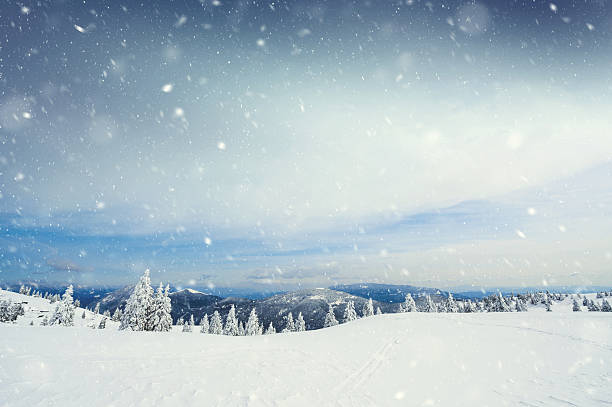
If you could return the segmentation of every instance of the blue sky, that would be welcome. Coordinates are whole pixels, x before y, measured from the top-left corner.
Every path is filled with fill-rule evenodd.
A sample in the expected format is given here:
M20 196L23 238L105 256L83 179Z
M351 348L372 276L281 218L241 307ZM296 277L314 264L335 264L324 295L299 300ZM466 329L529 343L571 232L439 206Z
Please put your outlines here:
M607 117L612 108L612 13L607 2L539 2L309 1L265 2L189 0L166 2L18 2L10 0L1 6L0 23L4 55L0 63L0 282L43 281L117 285L131 282L148 266L156 278L182 285L207 285L278 289L362 281L431 285L439 287L562 284L610 284L610 253L605 240L610 231L608 182L612 152L611 126Z

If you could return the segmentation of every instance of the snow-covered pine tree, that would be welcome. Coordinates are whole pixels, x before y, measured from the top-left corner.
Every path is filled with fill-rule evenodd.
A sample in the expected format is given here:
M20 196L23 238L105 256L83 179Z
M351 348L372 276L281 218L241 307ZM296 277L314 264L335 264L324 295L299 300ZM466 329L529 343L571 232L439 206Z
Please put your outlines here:
M136 331L152 330L152 322L153 290L150 284L150 274L149 269L146 269L128 300L125 306L119 330L130 329Z
M463 312L466 313L471 313L475 312L475 308L474 305L470 299L468 299L468 300L464 302Z
M296 330L294 320L291 312L289 312L288 315L285 316L285 328L281 331L284 332L293 332Z
M588 298L585 296L583 299L583 303L582 301L583 306L588 306L589 302Z
M376 310L375 314L377 315L381 315L382 313L382 311L380 307L377 307Z
M238 336L245 336L245 326L243 322L241 321L239 321L238 326Z
M276 329L274 327L272 322L271 321L268 327L265 331L265 335L276 334Z
M518 312L525 312L527 311L527 307L525 303L522 299L518 298L516 298L515 305L515 311Z
M329 309L325 317L324 323L324 327L331 327L339 324L335 316L334 311L332 306L330 303L329 308Z
M106 321L107 321L107 317L105 316L104 315L98 326L98 329L105 329Z
M415 301L410 293L405 294L405 300L402 305L403 311L404 312L418 312Z
M97 302L93 312L96 314L100 314L100 302Z
M193 327L194 325L194 321L193 314L191 314L190 317L190 319L184 323L183 327L182 332L192 332Z
M295 322L295 331L297 332L301 332L306 331L306 326L305 321L301 312L299 312L298 316Z
M254 336L259 334L259 322L255 307L253 308L250 313L245 329L245 335L248 336Z
M573 309L572 307L573 312L581 312L581 308L576 299L574 299L573 302Z
M76 308L80 307L80 300L78 299L77 298L74 302L75 307L78 307Z
M223 333L223 326L221 317L218 311L215 310L211 318L209 331L211 334L222 335Z
M435 303L432 300L430 295L426 293L424 302L422 306L422 312L434 313L437 312L437 308Z
M205 314L200 321L200 325L201 329L200 328L200 333L207 334L209 333L210 326L209 321L208 315L206 314Z
M85 319L86 317L86 311L84 310L81 316L82 319Z
M118 307L117 307L114 312L111 318L113 322L119 322L121 319L122 312L120 308Z
M493 312L510 312L510 308L503 297L500 291L497 295L495 298L492 302Z
M612 312L612 307L605 297L602 301L601 310L603 312Z
M453 313L457 313L459 310L457 304L452 295L453 294L449 292L448 296L445 301L445 304L446 312Z
M550 305L547 301L545 304L546 310L547 312L551 312L552 311L551 307L551 303Z
M62 297L62 300L58 302L51 319L49 324L54 325L56 324L66 326L74 326L74 314L75 310L74 307L72 293L73 295L73 286L69 285Z
M344 323L356 320L357 319L357 315L355 309L354 302L350 299L347 303L344 313L343 317L343 321Z
M371 298L370 297L366 303L365 303L363 307L362 312L363 317L367 317L372 316L374 315L374 311L373 302Z
M156 293L151 306L152 314L148 326L150 330L161 332L166 332L171 331L172 327L171 306L171 302L168 294L169 286L166 286L166 290L163 289L163 285L161 282L158 288L157 287Z
M239 332L238 322L237 318L234 304L232 304L227 316L223 334L231 336L238 336Z

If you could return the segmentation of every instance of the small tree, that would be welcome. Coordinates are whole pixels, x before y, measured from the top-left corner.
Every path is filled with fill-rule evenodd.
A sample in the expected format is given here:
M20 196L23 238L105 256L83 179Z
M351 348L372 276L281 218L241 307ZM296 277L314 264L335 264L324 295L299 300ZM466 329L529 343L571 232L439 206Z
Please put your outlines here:
M299 312L298 316L295 322L295 331L297 332L301 332L306 331L306 326L305 321L301 312Z
M86 311L84 310L81 316L82 319L85 319L86 317Z
M363 307L362 312L363 317L367 317L372 316L374 315L374 311L373 302L371 298L370 297L366 303L365 303Z
M119 322L121 319L122 312L120 308L118 307L117 307L114 312L111 318L111 320L115 322Z
M194 321L193 314L191 314L190 317L189 321L185 322L183 325L182 333L183 332L192 332L192 329L194 325Z
M355 309L353 300L352 302L350 299L347 303L344 313L343 318L345 323L348 322L353 321L357 319L357 315Z
M425 298L424 303L422 306L422 312L434 313L438 311L436 306L433 302L430 295L426 294Z
M227 316L225 325L224 330L224 335L234 336L238 336L239 332L238 322L237 318L234 304L232 304Z
M449 293L447 299L446 297L445 304L446 312L453 313L457 313L459 310L456 302L453 297L452 293Z
M576 299L574 299L573 302L573 309L572 307L573 312L581 312L581 308Z
M50 322L50 325L54 325L56 324L66 326L74 326L74 307L72 293L73 295L73 289L72 285L69 285L62 297L62 299L56 307Z
M605 297L602 302L601 309L602 312L612 312L612 307Z
M93 312L96 314L100 314L100 302L97 302Z
M329 309L325 317L324 323L324 327L330 327L338 325L338 321L336 320L332 305L330 303L329 308Z
M98 326L98 329L105 329L107 318L108 317L104 316L103 317Z
M153 300L151 308L152 314L148 326L150 330L161 332L166 332L171 331L172 327L171 306L171 301L169 297L169 286L167 285L164 291L162 283L160 283Z
M293 332L296 330L295 325L292 314L290 311L285 317L285 327L282 332Z
M250 313L245 329L245 335L248 336L253 336L258 335L260 334L260 330L258 317L255 308L253 308Z
M276 329L274 327L272 322L271 321L268 327L265 332L265 335L275 334L276 333Z
M201 326L200 332L204 334L208 334L209 332L210 327L209 323L209 319L207 314L205 314L200 321L200 328Z
M223 333L223 327L221 317L218 311L215 310L211 318L209 331L211 334L222 335Z
M403 308L404 312L417 312L417 309L416 304L411 294L407 293L405 297L405 300L403 304Z
M382 311L380 307L377 307L376 310L376 315L381 315L382 313Z
M152 320L153 290L150 284L150 273L147 268L135 287L126 304L119 329L123 330L128 329L136 331L152 330Z

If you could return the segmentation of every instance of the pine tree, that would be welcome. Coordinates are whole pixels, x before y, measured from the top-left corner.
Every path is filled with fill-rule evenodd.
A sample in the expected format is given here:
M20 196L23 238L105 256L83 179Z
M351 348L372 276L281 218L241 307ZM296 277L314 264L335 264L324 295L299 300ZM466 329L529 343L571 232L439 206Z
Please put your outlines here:
M105 329L106 322L107 318L105 315L100 322L98 326L98 329Z
M382 313L382 311L380 307L377 307L376 310L376 315L381 315Z
M152 330L152 322L153 290L150 284L150 273L147 268L135 287L125 306L119 330L130 329L136 331Z
M612 307L605 297L602 301L601 310L603 312L612 312Z
M62 297L62 299L56 307L52 317L50 321L50 325L54 325L56 324L66 326L70 326L74 325L74 307L72 293L73 295L73 286L69 285Z
M366 303L365 303L363 307L362 312L363 317L367 317L375 315L374 314L373 302L371 298L370 297Z
M276 329L274 327L272 322L271 321L268 327L265 332L265 335L276 334Z
M295 331L297 332L301 332L306 331L306 326L305 321L301 312L299 312L298 316L295 322Z
M437 308L433 301L432 300L430 295L426 294L424 303L422 306L422 312L433 313L437 312Z
M215 310L211 318L209 331L211 334L222 335L223 333L223 327L221 317L218 311Z
M78 299L77 298L74 302L75 307L78 307L76 308L80 307L80 300Z
M85 319L86 317L86 311L84 310L81 316L82 319Z
M113 322L118 322L121 320L122 312L120 308L118 307L117 307L111 318Z
M238 336L245 336L245 327L243 322L241 321L239 321L238 326Z
M209 332L210 327L209 323L209 319L207 314L205 314L200 321L200 328L201 326L200 332L204 334L208 334Z
M249 316L246 326L245 331L245 335L248 336L252 336L259 335L260 331L259 322L255 307L254 309L253 307Z
M226 321L224 329L224 334L231 336L238 336L239 332L238 323L236 316L235 306L232 304L229 312L226 318Z
M355 310L354 303L353 301L349 300L347 303L344 313L343 318L344 323L356 320L357 319L357 315Z
M161 332L166 332L171 331L172 327L171 306L171 302L168 295L169 287L167 284L165 291L161 282L158 288L157 287L156 293L151 306L152 314L148 325L150 330Z
M285 316L285 327L282 332L294 332L295 330L295 325L293 317L291 312L289 312L288 315Z
M405 297L405 302L404 300L403 306L404 312L417 312L417 309L416 304L411 294L407 293Z
M186 321L183 326L182 332L192 332L192 329L194 325L194 321L193 314L191 314L190 317L189 321Z
M446 312L452 313L456 313L458 312L458 308L457 304L452 295L452 293L449 293L447 299L446 297L445 304Z
M96 314L100 314L100 302L97 302L96 306L95 307L93 312Z
M575 312L581 312L581 308L576 299L574 299L573 302L573 309L571 309Z
M333 308L330 304L328 312L325 317L324 323L324 327L331 327L337 325L338 325L338 321L336 320Z

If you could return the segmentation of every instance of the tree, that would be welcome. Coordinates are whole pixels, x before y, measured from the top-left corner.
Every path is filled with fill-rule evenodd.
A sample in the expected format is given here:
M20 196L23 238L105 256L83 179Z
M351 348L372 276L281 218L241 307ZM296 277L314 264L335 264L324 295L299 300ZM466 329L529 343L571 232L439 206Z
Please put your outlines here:
M252 336L259 335L260 333L260 329L258 317L255 308L253 308L249 316L245 329L245 335L248 336Z
M238 326L238 336L245 336L245 327L243 322L241 321L239 321Z
M130 329L134 331L139 331L152 330L152 320L153 290L150 284L150 272L147 268L135 287L133 292L130 296L125 306L119 330Z
M185 322L183 326L182 332L192 332L192 329L194 325L194 321L193 314L191 314L190 317L189 321Z
M292 314L290 311L285 317L285 327L282 332L293 332L297 329L295 329L295 325Z
M223 333L223 327L221 318L219 312L215 310L211 318L209 331L211 334L222 335Z
M24 309L21 303L17 303L13 304L10 300L4 300L0 302L0 322L9 322L16 321L19 315L24 315Z
M86 317L86 311L84 310L81 316L82 319L85 319Z
M601 309L602 312L612 312L612 307L605 297L602 302Z
M457 304L452 295L452 293L449 293L447 299L446 297L445 304L446 312L453 313L457 313L459 310Z
M581 312L581 308L576 299L574 299L573 302L573 309L571 309L575 312Z
M345 323L348 322L353 321L357 319L357 315L355 310L354 303L353 301L349 300L347 303L346 307L344 312L343 319Z
M468 299L468 300L464 302L464 308L463 306L464 313L472 313L476 311L474 305L470 299Z
M100 314L100 302L97 302L93 312L96 314Z
M224 330L224 335L234 336L238 336L239 332L238 323L234 304L232 304L227 316L225 325Z
M74 326L74 310L75 312L73 301L73 286L69 285L62 297L62 300L58 304L55 309L49 324L54 325L56 324L66 326Z
M407 293L405 297L405 302L404 300L403 306L404 312L417 312L417 309L416 304L411 294Z
M118 307L117 307L114 312L111 318L111 320L115 322L119 322L121 320L122 312L120 308Z
M208 334L209 332L210 327L209 323L209 319L207 314L205 314L203 318L200 321L200 328L201 326L200 332L204 334Z
M276 333L276 329L274 327L272 322L271 321L268 327L265 332L265 335L275 334Z
M371 298L369 298L367 302L364 305L362 311L362 316L365 317L373 316L374 315L374 311L373 302Z
M105 315L100 322L98 326L98 329L105 329L106 321L107 321L107 317Z
M330 304L328 312L325 317L324 323L324 327L331 327L337 325L338 325L338 321L336 320L333 308Z
M430 295L426 294L425 298L424 303L422 306L422 312L426 312L431 313L437 312L437 308L435 304L433 302Z
M518 312L526 312L527 310L527 308L525 302L519 298L516 298L515 306L515 310Z
M169 297L169 284L164 291L162 283L160 283L152 303L151 309L152 311L151 320L148 326L149 330L161 332L166 332L171 331L172 327L171 306L171 301Z
M298 316L295 322L295 331L297 332L301 332L306 331L306 326L305 321L301 312L299 312Z
M381 315L382 313L382 311L380 307L377 307L376 310L376 315Z
M80 307L80 300L78 299L77 298L74 302L75 307L78 307L76 308Z

